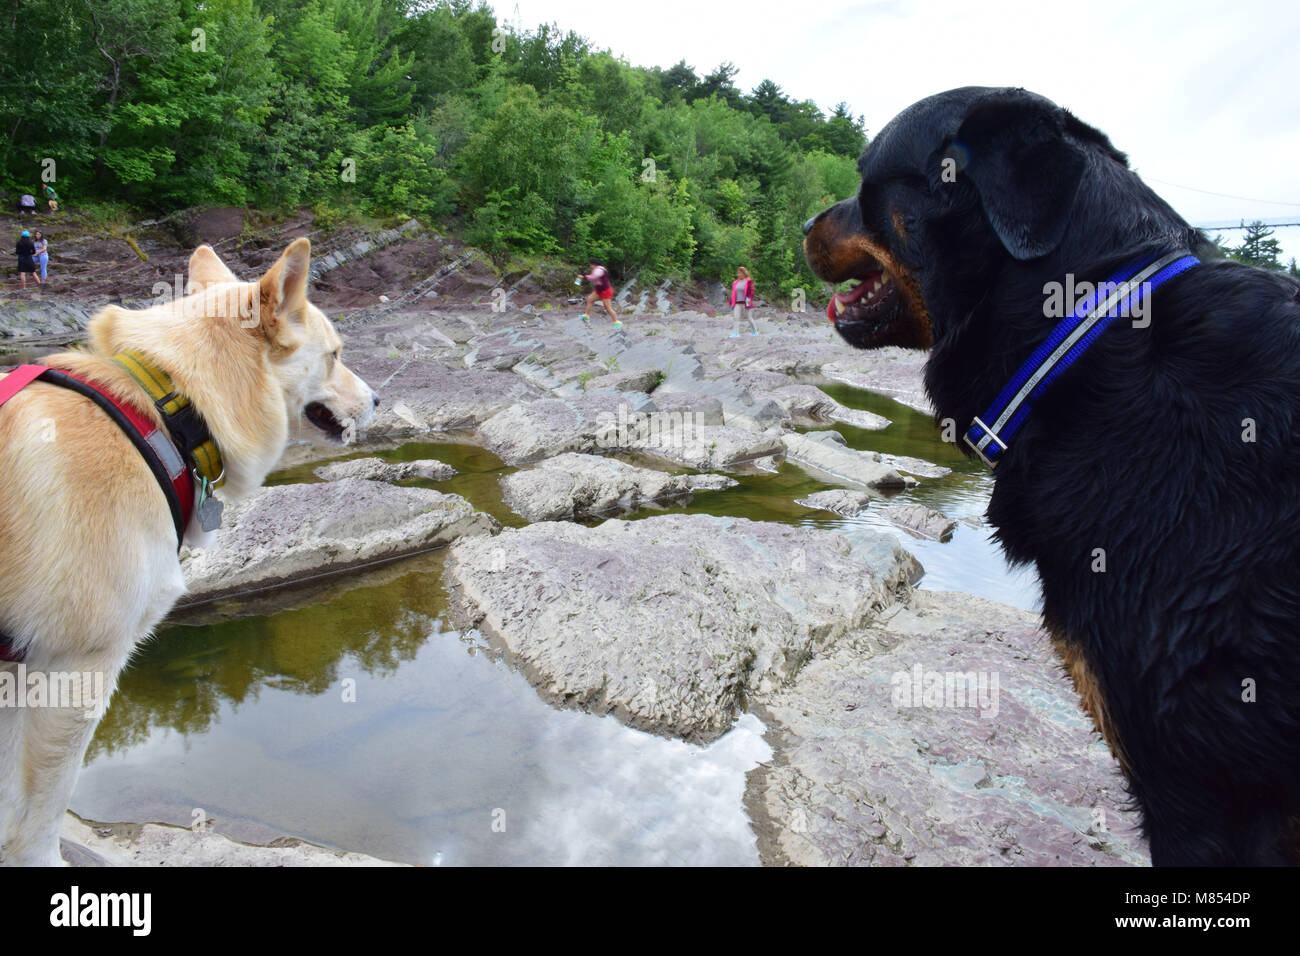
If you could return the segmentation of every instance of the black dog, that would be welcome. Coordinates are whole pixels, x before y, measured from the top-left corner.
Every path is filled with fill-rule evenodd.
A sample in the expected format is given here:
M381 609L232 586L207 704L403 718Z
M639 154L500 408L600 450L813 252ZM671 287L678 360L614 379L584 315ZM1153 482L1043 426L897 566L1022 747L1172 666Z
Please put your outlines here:
M965 442L997 466L988 515L1010 560L1035 565L1042 581L1045 624L1088 710L1125 770L1157 865L1254 865L1300 863L1300 286L1282 275L1228 261L1140 180L1106 136L1040 96L1014 89L962 88L922 100L891 121L861 156L861 192L805 223L805 253L813 270L826 281L862 280L827 310L842 336L858 349L893 344L931 350L924 381L941 420L952 419ZM1049 349L1039 349L1061 320L1059 290L1131 278L1146 282L1142 298L1082 299L1079 315L1108 317L1076 360L1046 375L1029 415L1001 425L987 419Z

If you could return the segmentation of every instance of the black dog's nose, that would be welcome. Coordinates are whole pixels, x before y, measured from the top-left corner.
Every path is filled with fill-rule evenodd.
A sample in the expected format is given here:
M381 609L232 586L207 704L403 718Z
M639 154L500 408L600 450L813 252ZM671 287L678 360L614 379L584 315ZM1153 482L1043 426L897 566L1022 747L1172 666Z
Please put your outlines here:
M805 236L810 232L818 216L813 216L804 223L802 227L802 231Z

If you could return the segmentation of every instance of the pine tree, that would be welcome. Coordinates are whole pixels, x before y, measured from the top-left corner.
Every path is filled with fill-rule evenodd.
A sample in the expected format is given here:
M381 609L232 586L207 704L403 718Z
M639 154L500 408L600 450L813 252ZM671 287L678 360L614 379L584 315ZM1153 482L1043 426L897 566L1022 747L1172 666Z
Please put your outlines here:
M1247 226L1245 238L1240 246L1226 249L1229 257L1242 263L1279 271L1285 268L1280 260L1281 244L1274 236L1274 231L1261 221L1255 221Z

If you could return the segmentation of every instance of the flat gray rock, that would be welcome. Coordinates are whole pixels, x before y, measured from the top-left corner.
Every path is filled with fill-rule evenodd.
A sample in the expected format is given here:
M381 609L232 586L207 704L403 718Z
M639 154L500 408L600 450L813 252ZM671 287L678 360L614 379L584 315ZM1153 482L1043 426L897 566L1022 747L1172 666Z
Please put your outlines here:
M325 848L286 836L267 847L238 842L212 830L201 827L193 829L163 824L90 824L67 812L61 827L63 856L70 866L214 867L287 866L333 867L373 867L404 866L362 854Z
M788 459L810 470L818 476L824 476L836 483L846 482L853 485L876 489L900 489L915 483L914 479L906 478L892 467L882 462L879 454L858 451L830 441L824 441L798 433L787 433L781 436Z
M625 423L655 406L643 398L639 404L618 393L596 393L565 398L546 398L511 406L491 417L480 426L479 431L488 448L509 464L526 464L568 452L590 453L599 450L611 451L619 447L617 434L620 421Z
M868 507L871 496L863 492L839 489L813 493L802 499L797 499L796 503L814 509L827 511L849 517L855 516Z
M692 392L667 392L656 390L654 398L656 409L666 414L673 413L690 414L693 421L701 425L713 425L720 426L725 423L722 403L716 396Z
M363 356L356 362L346 356L349 366L380 394L383 402L365 430L365 438L408 438L441 431L471 428L512 405L539 397L542 391L522 378L509 372L452 369L433 361L409 358Z
M419 478L433 480L440 480L452 477L458 473L453 467L437 460L429 459L392 463L373 457L368 457L335 463L315 469L314 474L325 481L333 481L345 478L359 478L382 481L395 482Z
M786 384L771 392L769 396L789 413L796 425L813 425L836 422L867 430L881 430L889 426L890 420L867 411L849 408L839 403L813 384Z
M643 437L629 441L625 447L668 462L702 471L727 470L735 466L781 454L785 451L781 435L775 432L762 432L730 425L717 426L688 423L689 427L676 432L668 420L667 425L655 431L652 426L646 429Z
M0 339L12 337L66 336L68 341L79 338L98 308L87 303L62 301L63 297L48 296L33 289L30 293L6 294L7 290L0 291Z
M821 374L833 380L884 395L925 414L934 415L934 409L924 389L923 371L929 352L891 346L883 348L858 351L851 349L841 355L832 357L820 367Z
M263 488L243 502L226 508L223 524L212 546L183 554L182 567L188 590L182 605L217 596L266 588L445 545L465 535L490 535L499 528L494 518L476 511L464 498L422 488L407 488L353 477L325 483L285 485Z
M930 540L943 541L949 538L956 527L958 522L945 516L939 512L919 504L897 504L881 510L881 514L894 525L916 537Z
M511 316L512 327L491 330L473 338L467 343L468 349L462 360L466 367L500 370L510 369L522 362L530 360L543 366L550 366L560 362L589 361L595 357L594 351L555 327L527 321L524 316Z
M1025 865L1147 865L1150 857L1135 827L1119 767L1095 732L1034 614L962 594L916 591L908 607L872 623L862 635L842 641L803 668L793 683L763 702L757 713L768 723L776 753L772 762L750 773L747 801L764 863L811 865Z
M609 520L594 528L562 522L535 524L488 539L463 539L450 550L447 575L459 614L496 637L547 698L616 716L638 728L705 741L727 730L746 700L772 692L790 679L812 657L850 631L863 627L907 592L921 574L920 565L887 534L871 535L854 549L844 537L828 531L700 515L665 515L633 521Z
M545 521L629 511L651 502L690 498L696 488L714 490L736 484L735 480L717 475L671 475L651 469L633 466L612 458L576 453L565 453L504 477L501 482L506 503L517 513L530 522Z
M901 472L927 478L942 478L952 473L950 468L909 456L903 456L881 453L880 457L882 462Z

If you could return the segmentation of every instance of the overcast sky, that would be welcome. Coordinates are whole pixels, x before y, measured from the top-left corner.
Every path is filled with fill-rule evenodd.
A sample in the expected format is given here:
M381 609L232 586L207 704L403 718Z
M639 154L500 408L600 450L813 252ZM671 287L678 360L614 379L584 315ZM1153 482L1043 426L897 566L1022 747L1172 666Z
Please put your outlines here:
M631 3L566 0L488 0L502 22L517 17L525 30L547 21L575 31L635 65L668 67L684 58L702 77L726 59L740 67L735 84L745 92L770 77L793 99L812 99L826 112L843 99L872 135L900 109L927 95L963 85L1022 86L1049 97L1108 134L1146 181L1192 223L1300 217L1300 3L1295 0L1154 0L1083 0L1073 3L978 0L967 2L804 0L754 0L744 3L674 0L641 0ZM1300 258L1300 227L1277 229L1286 258Z

